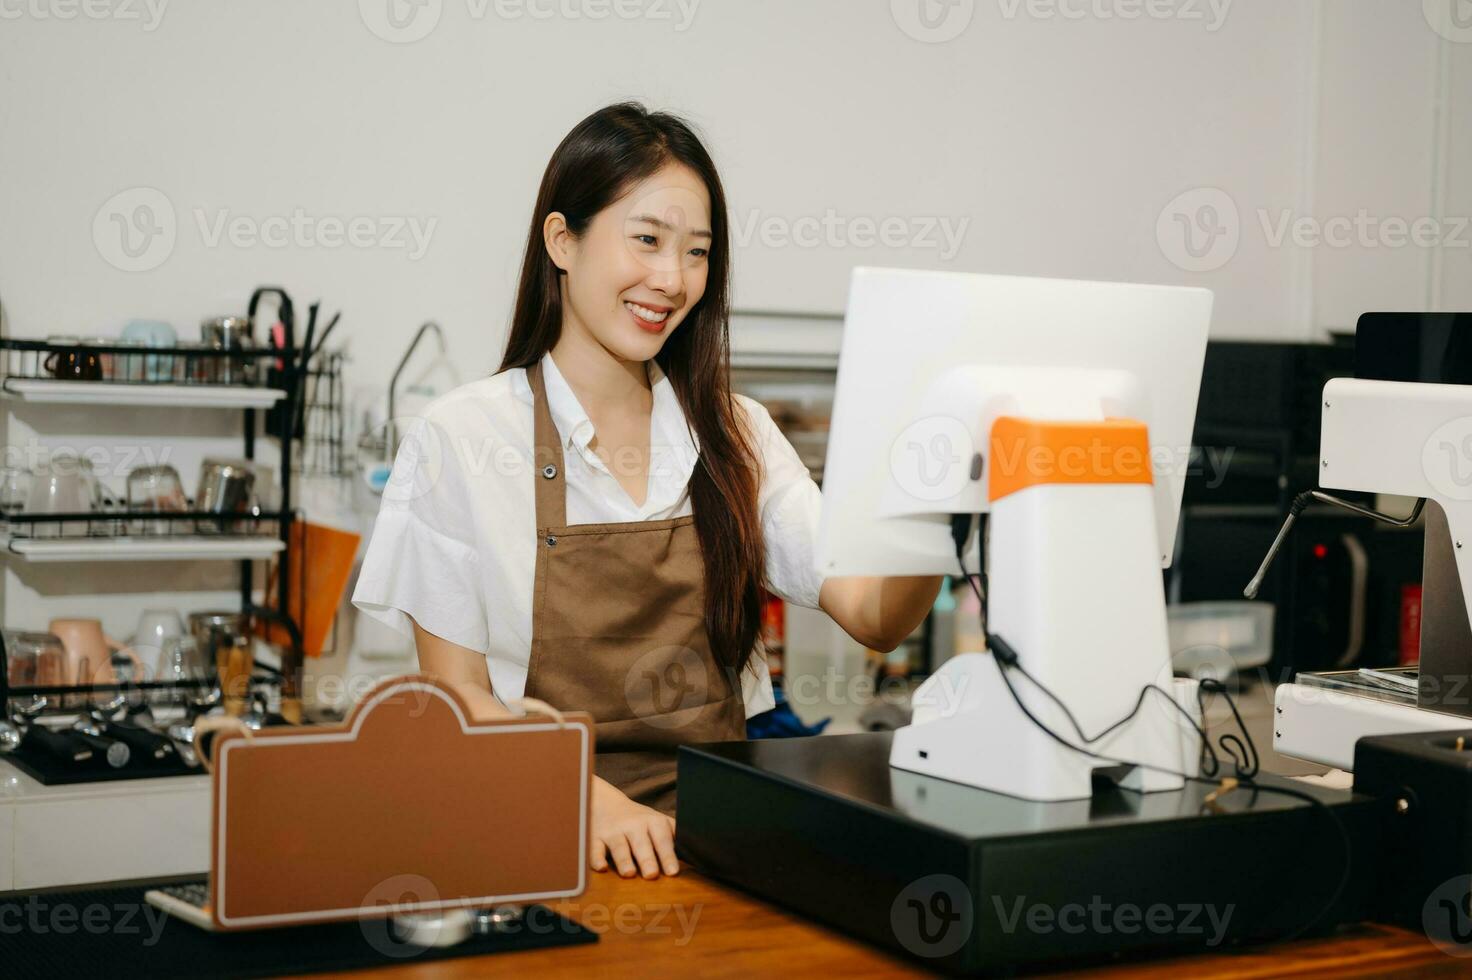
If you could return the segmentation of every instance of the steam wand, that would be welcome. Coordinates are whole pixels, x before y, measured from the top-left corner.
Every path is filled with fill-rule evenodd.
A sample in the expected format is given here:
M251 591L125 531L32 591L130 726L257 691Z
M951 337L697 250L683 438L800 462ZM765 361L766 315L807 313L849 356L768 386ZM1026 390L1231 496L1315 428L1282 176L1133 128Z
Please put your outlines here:
M1316 490L1302 492L1294 498L1285 520L1256 573L1243 591L1244 598L1255 599L1268 571L1300 514L1311 501L1332 505L1397 528L1409 528L1420 518L1426 502L1425 498L1417 498L1411 513L1403 519L1391 516Z

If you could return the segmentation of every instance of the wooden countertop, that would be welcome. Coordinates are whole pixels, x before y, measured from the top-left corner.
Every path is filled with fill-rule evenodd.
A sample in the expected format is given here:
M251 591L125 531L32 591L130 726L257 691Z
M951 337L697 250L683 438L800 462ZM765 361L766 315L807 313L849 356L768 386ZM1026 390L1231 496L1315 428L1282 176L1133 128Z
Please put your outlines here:
M784 976L841 978L927 976L923 968L684 869L677 877L648 881L592 872L585 895L554 907L602 935L596 944L405 965L334 975L389 980L421 980L504 975L577 978L686 976L719 977ZM1209 955L1125 962L1100 969L1052 976L1257 978L1270 977L1466 976L1472 969L1472 960L1447 956L1418 933L1366 923L1330 937Z

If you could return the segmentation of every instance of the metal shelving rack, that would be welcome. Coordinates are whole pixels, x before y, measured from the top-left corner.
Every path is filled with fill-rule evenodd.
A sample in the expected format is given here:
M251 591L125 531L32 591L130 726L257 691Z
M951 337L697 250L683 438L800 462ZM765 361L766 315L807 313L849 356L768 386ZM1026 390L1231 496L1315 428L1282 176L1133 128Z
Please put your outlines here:
M283 305L284 346L225 350L64 343L0 338L0 395L33 403L123 406L170 406L241 411L243 420L243 457L255 459L259 410L271 409L284 421L273 433L281 440L280 507L266 513L234 514L108 510L74 514L8 514L7 552L14 560L43 561L217 560L239 562L241 611L261 621L278 624L288 636L279 671L259 663L253 684L279 685L283 716L299 723L303 654L301 630L289 612L293 511L291 462L302 379L288 300ZM8 650L0 633L0 707L7 718L12 697L159 692L179 693L213 686L214 680L139 681L102 685L9 685ZM111 358L112 378L71 380L53 377L47 363L60 358ZM254 562L277 558L275 606L270 608L253 601ZM223 371L214 369L228 360L234 365L253 364L265 385L217 382ZM137 521L168 523L164 533L130 534ZM55 697L45 711L65 710L66 697ZM260 294L277 290L260 289L250 303L252 320Z

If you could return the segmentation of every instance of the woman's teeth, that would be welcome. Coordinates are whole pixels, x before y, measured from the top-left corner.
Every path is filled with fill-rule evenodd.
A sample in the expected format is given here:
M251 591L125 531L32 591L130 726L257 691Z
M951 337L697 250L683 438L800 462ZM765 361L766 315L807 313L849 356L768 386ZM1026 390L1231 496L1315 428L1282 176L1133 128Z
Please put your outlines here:
M625 301L624 306L631 311L634 315L647 322L652 323L661 323L668 317L668 311L656 311L631 302Z

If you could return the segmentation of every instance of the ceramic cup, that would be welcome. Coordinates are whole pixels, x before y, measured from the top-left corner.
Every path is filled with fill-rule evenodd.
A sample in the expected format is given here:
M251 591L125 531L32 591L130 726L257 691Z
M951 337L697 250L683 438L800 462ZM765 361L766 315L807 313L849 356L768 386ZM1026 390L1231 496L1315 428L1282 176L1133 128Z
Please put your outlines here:
M75 381L97 381L102 379L101 361L96 351L81 345L79 338L54 336L47 338L47 343L56 347L42 359L42 368L58 380Z
M169 640L184 635L184 626L180 615L172 609L145 609L141 615L133 638L129 645L145 663L151 660L158 662Z
M47 631L60 639L66 655L64 670L67 683L82 685L116 684L118 680L113 664L114 654L120 655L131 662L134 677L140 676L143 666L134 652L106 635L98 619L54 619L50 623ZM73 705L86 701L85 696L74 696L71 700Z
M177 334L173 327L166 322L153 320L134 320L126 324L122 333L124 340L138 343L147 348L171 348L177 345ZM174 356L167 354L147 354L142 359L142 380L160 382L171 381L174 375Z

